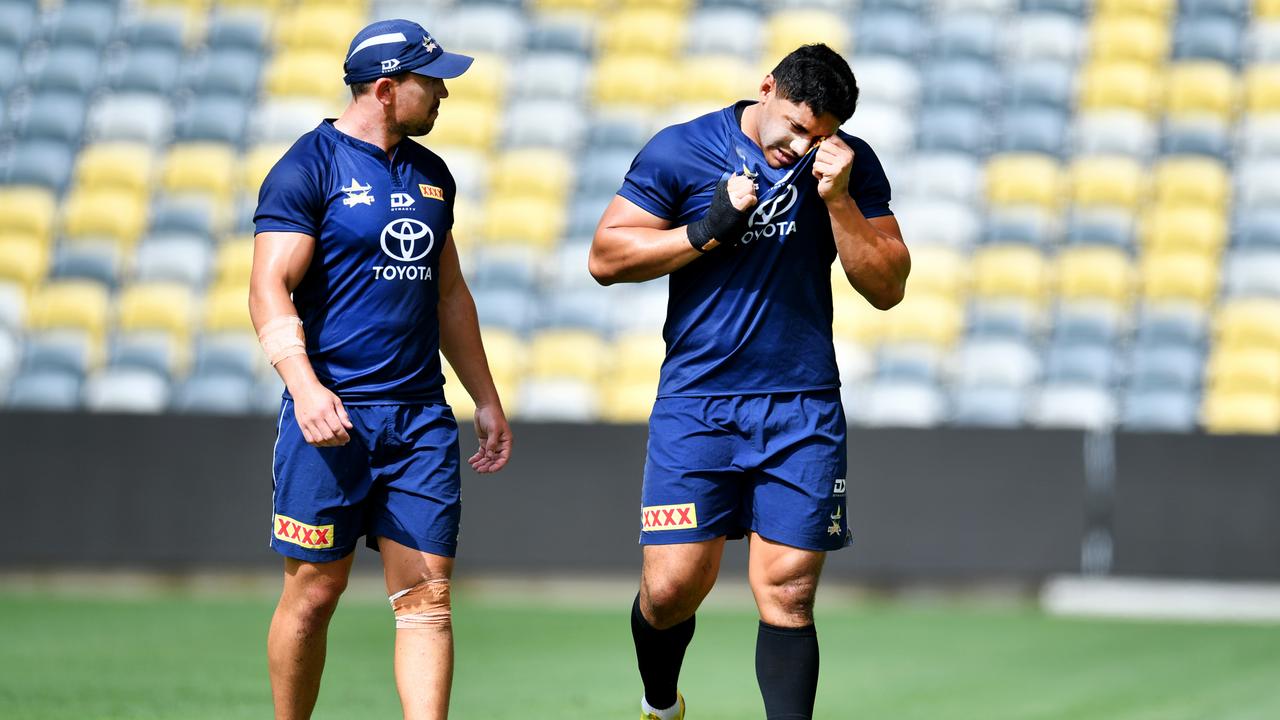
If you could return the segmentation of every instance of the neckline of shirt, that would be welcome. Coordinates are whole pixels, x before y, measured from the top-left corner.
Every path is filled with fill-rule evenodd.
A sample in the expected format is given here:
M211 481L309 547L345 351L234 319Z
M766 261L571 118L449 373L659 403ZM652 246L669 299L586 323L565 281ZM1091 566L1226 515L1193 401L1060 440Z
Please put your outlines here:
M347 134L337 129L334 123L337 118L325 118L319 126L320 132L338 141L369 154L382 161L389 162L397 155L400 147L406 140L402 140L388 152L384 151L381 147Z

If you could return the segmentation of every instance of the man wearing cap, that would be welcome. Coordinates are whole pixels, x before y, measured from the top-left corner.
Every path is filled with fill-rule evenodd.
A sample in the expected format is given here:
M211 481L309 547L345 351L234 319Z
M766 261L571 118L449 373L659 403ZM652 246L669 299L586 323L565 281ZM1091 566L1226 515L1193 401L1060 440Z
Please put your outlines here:
M284 588L268 634L269 666L276 718L308 718L315 704L325 657L327 624L346 585L358 539L380 551L396 624L395 675L405 719L446 718L453 664L450 586L460 515L458 428L444 395L440 356L443 351L476 404L475 426L481 447L468 461L478 473L496 472L508 462L512 437L486 362L473 301L462 277L451 232L456 184L441 157L407 138L429 134L447 92L444 80L462 75L473 59L446 52L421 26L403 19L370 24L353 39L344 66L353 99L343 113L301 137L270 172L260 190L249 306L264 351L286 384L274 453L272 547L285 557Z

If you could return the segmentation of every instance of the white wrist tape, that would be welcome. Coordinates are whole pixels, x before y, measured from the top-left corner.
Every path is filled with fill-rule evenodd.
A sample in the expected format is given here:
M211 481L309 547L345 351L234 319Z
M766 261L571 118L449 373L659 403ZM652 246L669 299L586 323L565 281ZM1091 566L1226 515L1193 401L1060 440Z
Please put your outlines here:
M286 358L306 352L305 336L302 327L302 320L296 316L282 316L273 319L264 324L259 334L258 338L271 365L274 366Z

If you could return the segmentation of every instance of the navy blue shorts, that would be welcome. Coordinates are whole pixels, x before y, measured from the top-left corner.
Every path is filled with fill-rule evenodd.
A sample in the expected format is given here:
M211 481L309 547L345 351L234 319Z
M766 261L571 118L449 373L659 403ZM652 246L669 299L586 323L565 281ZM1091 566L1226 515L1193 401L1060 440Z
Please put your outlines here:
M353 553L359 539L365 535L368 545L377 550L376 537L385 537L414 549L448 557L456 554L461 502L457 424L448 404L345 406L353 426L349 433L352 439L344 446L317 448L306 443L296 421L292 399L283 400L274 455L273 525L271 547L286 556L310 562L329 562Z
M846 511L847 428L838 390L751 396L658 398L651 413L641 506L641 544L668 544L697 542L723 536L737 538L752 530L768 540L799 548L822 551L838 549L852 542Z

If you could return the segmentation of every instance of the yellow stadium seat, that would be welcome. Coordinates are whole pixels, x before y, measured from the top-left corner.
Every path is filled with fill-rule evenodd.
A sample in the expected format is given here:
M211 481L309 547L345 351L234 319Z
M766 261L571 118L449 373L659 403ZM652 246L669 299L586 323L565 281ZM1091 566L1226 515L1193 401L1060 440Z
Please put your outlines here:
M254 242L252 236L239 236L222 242L217 248L214 265L215 269L215 284L220 285L228 285L247 286L250 279L254 249Z
M529 5L540 13L568 11L599 12L613 6L613 0L531 0Z
M572 188L574 163L565 152L549 149L520 149L508 151L499 155L493 165L492 177L494 184L490 191L503 197L522 196L533 196L553 202L563 202Z
M616 339L614 345L616 365L609 377L621 383L633 382L647 383L656 388L661 366L665 358L665 344L660 335L648 332L630 333Z
M1280 19L1280 0L1254 0L1253 5L1253 14L1255 18L1269 20Z
M835 13L819 9L784 9L773 14L766 23L763 34L767 41L765 60L771 60L774 65L784 57L802 45L816 43L825 43L838 53L844 51L849 43L848 21Z
M637 105L655 107L665 106L672 98L672 85L670 81L677 69L673 62L652 56L634 55L614 55L605 57L598 61L595 69L594 96L596 103L606 105Z
M1227 64L1210 61L1188 61L1173 64L1168 71L1166 81L1165 111L1171 115L1211 114L1225 118L1233 114L1236 108L1239 85L1232 69Z
M1129 109L1145 112L1153 112L1161 98L1161 83L1157 72L1147 65L1131 61L1119 61L1093 64L1085 68L1081 75L1081 87L1080 106L1085 109Z
M440 114L425 144L429 147L454 145L483 150L489 149L494 143L497 133L498 113L490 103L451 97L443 102Z
M1245 76L1245 109L1251 113L1272 112L1280 111L1280 63L1259 63L1249 67Z
M87 146L80 153L77 160L76 181L81 188L93 190L120 189L141 194L149 190L154 169L154 158L151 148L145 144L128 142L103 142Z
M952 346L963 327L964 319L962 307L956 300L934 295L918 294L907 296L900 304L885 312L885 340L892 342L918 342L943 347Z
M1177 0L1098 0L1094 7L1095 16L1106 17L1133 15L1140 16L1163 22L1167 20L1177 7Z
M686 25L685 14L646 6L615 11L601 25L597 35L600 51L606 55L623 54L654 55L663 58L672 58L679 54L683 48Z
M1219 345L1241 348L1246 347L1258 347L1270 349L1280 349L1280 322L1276 322L1280 315L1280 300L1273 299L1252 298L1233 300L1221 306L1215 319L1215 329Z
M49 245L36 235L16 234L0 234L0 281L13 281L28 291L45 279L49 263Z
M477 203L465 197L455 198L454 209L454 223L450 232L460 252L472 247L480 240L484 230L482 209Z
M609 350L607 343L596 333L576 330L548 330L535 334L529 345L529 377L542 379L560 377L579 379L593 383L599 380L608 368Z
M599 385L599 392L603 400L600 413L606 422L640 424L646 423L655 401L657 392L657 382L633 381L629 382L608 380Z
M1188 300L1207 306L1214 299L1218 288L1218 268L1215 260L1202 254L1183 252L1157 252L1146 254L1141 261L1142 294L1147 301Z
M504 378L514 386L525 372L525 361L527 357L527 347L518 335L508 330L487 326L481 328L482 338L491 372L495 378Z
M28 327L37 330L70 329L83 331L94 337L101 337L106 327L110 302L108 291L104 286L95 282L82 280L54 280L36 290L29 305Z
M1215 434L1274 434L1280 431L1280 398L1275 395L1258 393L1208 393L1205 397L1202 409L1202 422L1207 432Z
M1142 165L1133 158L1117 156L1088 156L1078 158L1071 166L1071 196L1074 203L1081 206L1115 206L1133 208L1143 200L1145 194L1146 174Z
M558 241L565 227L565 212L562 204L528 196L508 197L490 197L485 204L484 216L482 220L483 234L488 241L524 243L548 249Z
M875 308L849 286L837 261L833 268L833 335L865 345L875 344L883 337L887 324L887 313ZM908 295L914 295L909 289Z
M1203 156L1173 156L1162 160L1155 169L1156 202L1163 205L1196 205L1203 206L1222 212L1226 209L1231 188L1231 178L1222 161Z
M279 97L306 97L332 101L346 91L342 82L344 51L332 52L312 50L280 51L272 57L265 71L264 84L267 95Z
M56 216L57 200L53 192L44 188L17 186L0 186L0 234L18 233L34 235L47 243L52 237L54 221Z
M1090 28L1088 45L1093 62L1134 62L1149 66L1163 63L1169 55L1170 39L1168 26L1165 21L1132 14L1120 15L1097 15Z
M1128 256L1118 248L1100 247L1075 247L1062 251L1056 261L1056 274L1059 296L1065 299L1080 299L1099 298L1121 303L1129 301L1133 287L1133 273Z
M690 10L691 6L694 4L694 0L615 0L619 7L628 9L635 8L656 8L668 11L684 13Z
M440 119L453 111L457 101L485 102L491 111L501 115L498 106L506 96L507 62L502 56L475 52L473 63L464 74L457 78L446 80L446 86L450 96L441 102Z
M172 144L163 164L161 184L166 191L172 193L199 193L225 197L229 196L235 185L236 153L231 146L219 143L200 142Z
M256 145L248 150L243 157L240 167L239 178L239 190L256 196L264 180L272 168L291 146L286 143L265 143Z
M305 2L285 11L278 16L275 25L275 38L278 45L283 51L309 50L321 52L340 59L339 69L353 37L366 23L366 13L358 8L345 8L336 4L321 4Z
M1217 254L1227 240L1227 223L1225 215L1220 211L1198 206L1177 205L1173 206L1156 206L1145 218L1142 231L1146 251L1186 251L1207 254Z
M212 288L205 298L203 316L203 329L208 332L238 331L254 331L248 309L248 287L235 285L219 285Z
M911 272L907 283L908 293L920 292L957 298L966 290L969 270L966 259L953 249L939 246L923 246L911 249Z
M1214 350L1207 364L1207 383L1212 393L1229 393L1250 392L1271 394L1280 397L1280 350L1264 348L1239 348L1221 347Z
M1057 161L1049 156L1031 153L1011 153L992 157L988 162L986 173L988 201L993 204L1005 205L1032 204L1049 207L1057 206L1062 200L1062 174Z
M184 337L191 333L195 317L194 313L195 303L190 289L186 286L172 283L139 283L125 288L121 291L117 305L118 326L122 331L162 331Z
M682 80L674 86L678 100L685 103L714 103L723 106L741 98L749 96L762 78L751 64L739 57L722 55L688 57L682 62L679 76Z
M1038 300L1042 298L1047 288L1048 275L1044 258L1037 249L1024 245L992 245L978 250L974 253L971 266L974 294L983 297L1014 297Z
M118 190L106 190L100 191L76 190L69 194L63 205L63 234L74 239L110 239L127 246L136 242L145 229L147 220L147 198L134 193Z

